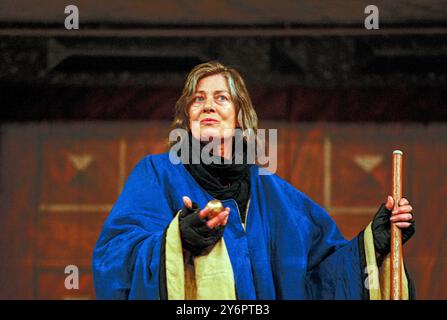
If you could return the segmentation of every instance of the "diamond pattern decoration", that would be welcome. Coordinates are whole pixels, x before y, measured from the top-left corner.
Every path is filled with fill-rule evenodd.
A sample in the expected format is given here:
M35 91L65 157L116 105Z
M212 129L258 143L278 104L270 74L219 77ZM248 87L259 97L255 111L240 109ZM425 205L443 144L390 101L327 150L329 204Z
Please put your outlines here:
M353 160L356 164L367 173L369 174L370 173L377 167L381 164L383 160L383 156L381 155L356 155Z
M69 153L68 156L69 161L73 164L74 168L78 171L85 171L90 165L93 162L94 158L91 154L75 154Z

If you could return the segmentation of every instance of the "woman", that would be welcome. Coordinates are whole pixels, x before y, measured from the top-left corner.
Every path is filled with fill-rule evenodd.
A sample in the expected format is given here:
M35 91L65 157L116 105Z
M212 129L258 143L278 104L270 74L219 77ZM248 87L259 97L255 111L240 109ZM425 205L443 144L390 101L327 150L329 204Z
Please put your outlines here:
M120 196L105 224L94 251L93 268L97 298L116 299L357 299L377 298L377 290L371 278L377 278L377 267L389 254L390 220L403 230L404 243L415 233L411 207L407 199L401 199L398 209L392 212L394 201L391 196L380 208L370 225L351 241L345 240L328 214L305 195L277 176L264 174L262 169L248 161L248 141L237 129L257 131L257 117L243 80L236 70L215 62L197 65L189 74L181 96L177 102L173 129L186 129L181 142L182 148L174 152L148 156L141 160L130 175ZM219 199L224 205L216 215L205 206L211 199ZM205 150L209 141L218 147ZM242 155L243 162L235 165L234 160ZM404 288L405 296L412 295L411 289ZM209 156L212 162L203 161L203 155ZM236 148L242 140L244 148Z

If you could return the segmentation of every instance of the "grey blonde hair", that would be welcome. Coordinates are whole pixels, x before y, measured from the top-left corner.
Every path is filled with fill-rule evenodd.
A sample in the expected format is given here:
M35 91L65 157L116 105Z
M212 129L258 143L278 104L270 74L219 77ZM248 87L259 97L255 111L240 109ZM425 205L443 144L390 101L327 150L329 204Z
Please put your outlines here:
M227 80L230 91L230 95L236 108L238 127L243 131L251 129L256 136L258 125L258 119L244 81L239 72L235 69L224 65L215 61L211 61L195 66L188 75L181 95L177 101L175 107L175 115L170 129L184 129L190 132L189 119L189 110L195 94L198 82L205 77L218 74L222 74ZM168 144L172 145L172 142Z

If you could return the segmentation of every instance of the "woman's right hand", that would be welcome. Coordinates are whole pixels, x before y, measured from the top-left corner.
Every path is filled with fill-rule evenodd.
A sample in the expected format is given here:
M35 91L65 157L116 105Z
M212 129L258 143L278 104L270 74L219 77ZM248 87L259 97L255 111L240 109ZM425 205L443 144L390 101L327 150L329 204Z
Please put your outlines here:
M230 208L226 207L218 214L214 217L208 220L206 223L209 228L212 229L216 228L220 226L225 226L228 220L228 219L230 212ZM203 219L207 217L211 214L211 212L208 208L204 208L199 212L199 216L202 220ZM192 202L190 198L186 196L181 197L186 208L192 209Z
M193 203L189 197L183 196L183 201L184 205L181 211L179 219L179 224L183 248L191 252L194 256L203 255L209 253L217 242L222 238L224 232L224 228L228 220L230 209L228 208L223 209L220 213L213 217L211 217L211 210L207 209L200 209L196 203Z

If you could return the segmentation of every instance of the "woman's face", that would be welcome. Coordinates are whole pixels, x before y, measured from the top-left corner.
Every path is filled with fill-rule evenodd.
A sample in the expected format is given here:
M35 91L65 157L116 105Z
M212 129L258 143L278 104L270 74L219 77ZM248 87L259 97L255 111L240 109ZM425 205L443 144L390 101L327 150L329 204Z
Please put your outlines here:
M201 79L197 84L196 91L189 109L190 128L194 137L203 141L209 141L210 138L220 138L226 139L233 136L233 130L236 126L236 109L231 97L227 79L221 74L216 74Z

